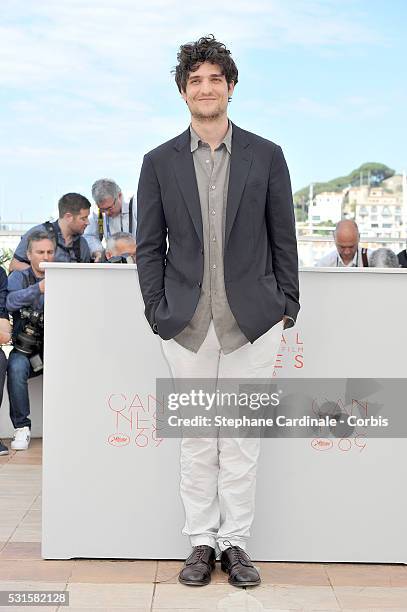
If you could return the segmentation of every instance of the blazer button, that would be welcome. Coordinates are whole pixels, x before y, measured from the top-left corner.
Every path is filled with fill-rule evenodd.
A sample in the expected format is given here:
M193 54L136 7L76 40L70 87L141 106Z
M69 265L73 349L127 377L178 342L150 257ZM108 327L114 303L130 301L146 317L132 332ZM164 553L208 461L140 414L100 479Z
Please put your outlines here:
M202 248L200 251L201 254L204 254L204 250Z
M202 283L200 282L198 282L197 285L200 289L202 287Z

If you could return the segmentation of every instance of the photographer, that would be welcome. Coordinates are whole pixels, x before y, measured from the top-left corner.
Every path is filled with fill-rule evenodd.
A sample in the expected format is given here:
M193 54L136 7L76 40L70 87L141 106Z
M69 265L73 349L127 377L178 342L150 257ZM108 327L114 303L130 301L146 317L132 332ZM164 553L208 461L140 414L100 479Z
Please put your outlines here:
M97 206L97 212L91 212L89 219L89 224L85 231L84 236L88 242L92 257L95 262L103 262L104 250L103 246L111 236L118 232L124 232L135 236L137 223L137 208L132 196L129 201L125 200L120 187L111 179L104 178L96 181L92 187L92 196Z
M1 266L0 268L0 407L2 402L4 385L7 368L7 359L1 347L1 345L6 344L10 341L11 335L11 329L8 314L6 307L7 289L7 274ZM0 455L8 455L8 448L0 441Z
M130 233L124 232L118 232L107 238L106 253L106 259L107 263L136 263L136 240Z
M56 243L55 256L54 260L58 262L81 263L89 263L91 259L88 244L83 235L84 232L89 223L90 202L83 195L76 193L67 193L61 197L58 203L59 218L54 222L47 221L28 230L22 237L20 242L15 251L14 256L10 264L9 271L22 270L29 268L30 263L27 257L28 239L32 232L42 231L46 231Z
M28 378L42 374L43 334L43 320L45 281L44 277L45 272L39 268L41 263L54 261L56 245L55 240L45 231L32 231L28 237L26 256L31 265L27 269L14 271L8 279L8 293L6 305L13 318L13 325L12 338L14 347L9 356L7 372L7 384L10 407L10 417L15 429L14 438L10 445L13 450L26 450L30 442L30 432L31 422L29 418L30 408L28 389Z

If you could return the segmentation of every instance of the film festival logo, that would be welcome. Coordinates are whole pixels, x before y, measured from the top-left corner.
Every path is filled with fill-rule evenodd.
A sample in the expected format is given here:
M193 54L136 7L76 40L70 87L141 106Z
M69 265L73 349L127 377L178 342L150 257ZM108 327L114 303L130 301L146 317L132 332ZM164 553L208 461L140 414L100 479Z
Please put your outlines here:
M405 388L394 384L391 379L343 379L344 389L341 397L337 397L333 400L321 394L312 400L312 412L315 416L328 419L331 425L317 431L317 437L311 440L311 447L317 451L326 451L335 450L346 453L351 451L362 452L366 447L370 436L376 437L378 432L388 432L391 424L399 434L404 428L396 418L393 424L393 417L400 413L398 409L400 399L405 393ZM393 397L391 399L389 391L391 389ZM387 435L391 437L391 432Z
M353 450L361 452L367 447L367 429L366 425L360 424L363 420L356 417L363 417L367 418L369 415L369 404L367 400L352 399L349 404L340 398L334 401L328 399L318 400L313 398L312 405L312 411L316 417L332 419L336 422L335 426L318 427L317 436L311 440L311 448L317 451L324 451L337 450L343 452L348 452ZM349 423L352 416L354 425Z
M156 448L163 442L162 438L157 436L157 425L163 412L163 405L153 395L149 394L145 398L141 398L139 394L132 394L114 393L109 396L107 400L108 409L113 413L114 423L114 432L108 436L108 444L117 447L127 446L132 443L139 448Z

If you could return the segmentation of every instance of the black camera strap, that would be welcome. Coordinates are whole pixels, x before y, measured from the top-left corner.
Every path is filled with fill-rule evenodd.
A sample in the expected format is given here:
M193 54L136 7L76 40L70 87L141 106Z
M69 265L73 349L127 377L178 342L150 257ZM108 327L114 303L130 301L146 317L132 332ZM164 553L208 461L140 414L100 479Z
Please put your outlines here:
M132 234L133 232L133 202L134 196L132 196L129 202L129 233Z
M98 233L100 242L102 242L104 234L103 214L101 210L99 208L98 217Z
M72 247L67 247L58 241L59 231L58 221L53 222L47 221L43 224L47 232L55 241L58 247L62 249L69 254L70 258L72 249L77 263L81 263L81 255L80 240L80 236L75 238L72 243Z

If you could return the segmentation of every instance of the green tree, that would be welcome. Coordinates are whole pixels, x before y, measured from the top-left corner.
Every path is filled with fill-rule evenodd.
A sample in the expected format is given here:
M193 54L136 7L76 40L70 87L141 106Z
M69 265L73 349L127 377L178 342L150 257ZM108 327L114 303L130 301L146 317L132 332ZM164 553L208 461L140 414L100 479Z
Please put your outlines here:
M379 185L382 181L394 175L396 171L383 164L373 162L369 162L363 164L345 176L335 178L327 182L318 182L313 184L314 197L320 193L327 191L341 191L347 187L352 187L359 186L362 174L363 185L375 186ZM301 189L294 194L294 204L299 207L304 205L304 202L308 200L309 186Z
M8 273L9 264L13 256L13 250L8 248L6 249L2 249L0 252L0 266L3 267L6 271Z

